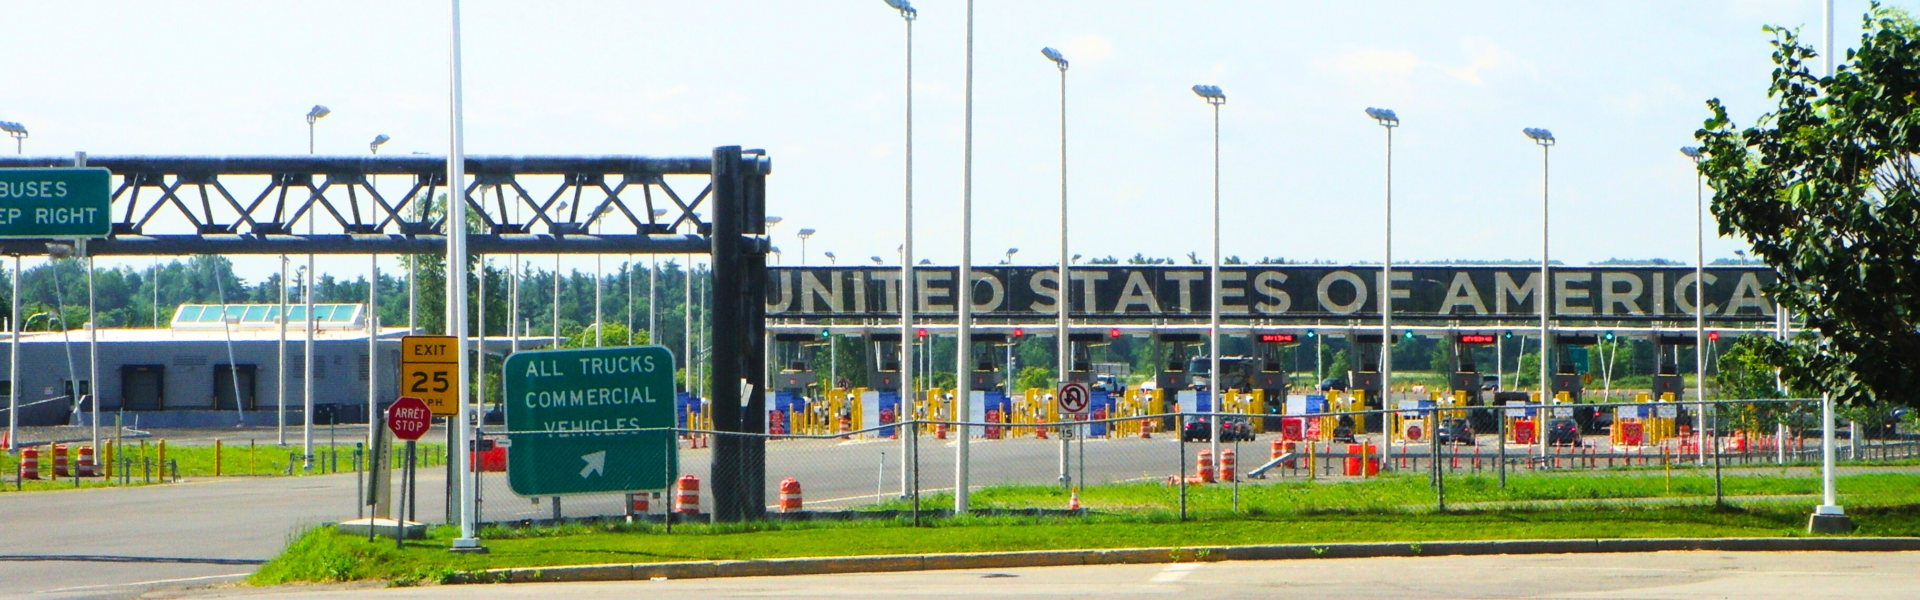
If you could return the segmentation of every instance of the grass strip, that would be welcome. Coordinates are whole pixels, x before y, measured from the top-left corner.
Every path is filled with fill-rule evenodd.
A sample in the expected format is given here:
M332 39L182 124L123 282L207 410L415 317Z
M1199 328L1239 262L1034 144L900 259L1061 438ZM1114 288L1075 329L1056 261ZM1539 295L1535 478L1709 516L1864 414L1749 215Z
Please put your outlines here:
M180 478L200 478L216 476L286 476L291 460L293 476L306 475L301 467L298 446L257 445L235 444L217 448L209 445L170 445L165 448L164 461L177 464ZM122 468L126 470L128 485L143 485L161 482L172 473L166 471L158 441L131 440L115 449L114 475L110 481L100 477L80 479L80 487L121 486ZM60 490L76 488L71 477L53 481L53 462L49 446L41 445L39 459L40 479L15 483L16 468L22 457L13 453L0 453L0 479L5 479L0 492ZM336 459L342 472L353 472L353 444L315 444L316 469L324 465L330 473ZM444 464L445 444L423 443L416 450L422 466ZM68 445L70 466L77 468L79 443ZM120 463L120 459L130 459L130 468ZM104 468L106 457L96 454ZM219 470L214 467L218 455Z
M1190 497L1190 519L1183 522L1167 507L1166 492L1142 485L1100 486L1083 491L1082 499L1111 503L1084 517L963 517L928 520L919 528L904 520L777 522L677 526L670 536L657 525L612 522L524 528L488 527L482 536L492 552L483 556L446 552L456 530L439 526L427 538L396 547L392 539L369 541L324 527L307 530L249 580L258 586L303 581L389 580L398 584L443 581L456 574L496 568L621 563L1064 549L1092 549L1300 543L1391 542L1515 539L1801 537L1814 499L1775 499L1738 502L1725 507L1621 504L1594 498L1588 484L1610 484L1601 490L1615 498L1666 490L1663 480L1587 476L1539 477L1533 488L1512 480L1507 493L1465 486L1462 495L1487 500L1561 500L1558 507L1495 508L1441 512L1397 502L1432 499L1423 479L1393 478L1354 484L1242 487L1242 512L1231 511L1218 486L1198 491ZM1842 478L1848 509L1859 528L1856 536L1920 536L1920 475L1870 474ZM986 488L973 496L981 505L1010 507L1061 499L1047 487ZM1818 478L1754 476L1737 488L1772 497L1818 487Z

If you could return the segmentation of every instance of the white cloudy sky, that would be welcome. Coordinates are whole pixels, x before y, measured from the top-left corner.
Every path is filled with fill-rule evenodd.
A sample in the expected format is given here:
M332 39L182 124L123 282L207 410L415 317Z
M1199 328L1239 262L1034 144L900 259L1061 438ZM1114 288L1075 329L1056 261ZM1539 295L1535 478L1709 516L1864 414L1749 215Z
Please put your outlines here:
M1174 256L1208 249L1211 114L1188 87L1203 82L1223 87L1223 252L1244 256L1376 262L1380 258L1384 139L1363 108L1392 107L1406 122L1395 137L1396 258L1403 260L1538 258L1541 155L1519 129L1549 127L1562 141L1553 151L1553 256L1576 264L1610 257L1692 259L1694 176L1678 150L1706 116L1705 99L1726 98L1744 124L1764 109L1770 24L1800 26L1817 41L1822 0L1536 2L980 1L976 9L974 176L975 260L996 263L1007 247L1023 247L1020 262L1051 262L1058 242L1058 73L1038 50L1057 46L1069 57L1073 253ZM794 230L816 228L810 252L888 259L900 240L904 99L902 22L881 0L743 0L732 2L468 2L464 11L468 153L699 155L726 143L766 148L775 159L770 200L788 265L798 259ZM316 102L334 110L319 126L319 153L359 154L376 133L393 136L386 153L446 152L446 2L334 0L327 2L15 2L0 44L0 118L29 126L28 154L292 154L306 151L305 111ZM962 180L965 2L920 0L915 35L917 244L919 254L945 264L958 259ZM1843 45L1857 40L1866 0L1839 0L1836 27ZM349 277L364 270L364 259L338 259L327 269ZM1741 243L1710 239L1708 257L1731 256ZM272 263L248 259L248 276Z

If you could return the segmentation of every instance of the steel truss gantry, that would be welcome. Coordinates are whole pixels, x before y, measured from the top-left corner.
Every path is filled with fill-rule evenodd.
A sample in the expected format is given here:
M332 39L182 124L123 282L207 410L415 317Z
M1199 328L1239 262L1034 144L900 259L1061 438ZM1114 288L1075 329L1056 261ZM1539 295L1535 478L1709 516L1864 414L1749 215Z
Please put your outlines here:
M88 243L89 255L290 254L417 254L445 252L444 206L430 206L446 194L446 165L444 156L146 156L0 157L0 168L89 166L107 168L112 175L113 234ZM468 156L465 163L472 178L463 194L473 222L467 241L474 254L575 254L710 253L712 226L700 212L713 207L713 158L661 158L637 156ZM0 254L42 254L48 240L18 239L0 241ZM767 170L764 154L748 152L754 169Z
M766 345L766 184L772 165L763 151L727 146L714 149L711 157L661 158L630 156L467 156L464 164L473 181L462 192L470 217L467 251L472 254L708 254L712 260L711 380L743 383L714 385L709 401L715 430L750 434L716 438L712 458L714 517L725 522L764 517L764 438L752 434L765 433ZM113 226L110 237L88 240L84 251L93 256L235 254L431 254L447 252L445 214L430 205L446 191L446 158L435 156L86 157L0 158L0 168L88 166L111 171ZM0 255L45 255L56 239L0 239ZM700 191L689 196L669 185L670 180ZM234 188L258 192L235 195Z

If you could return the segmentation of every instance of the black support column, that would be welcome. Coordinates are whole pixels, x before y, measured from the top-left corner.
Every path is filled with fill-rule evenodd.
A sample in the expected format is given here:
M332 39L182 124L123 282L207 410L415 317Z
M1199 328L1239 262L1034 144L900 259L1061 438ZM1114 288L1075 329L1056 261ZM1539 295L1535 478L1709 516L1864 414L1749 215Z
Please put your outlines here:
M716 148L713 155L712 226L713 293L711 374L714 427L719 431L745 434L714 439L712 462L714 520L724 522L757 519L765 517L765 439L757 434L765 434L766 349L765 302L765 176L769 173L767 158L759 151L744 152L737 146Z
M766 294L767 288L765 244L753 244L743 252L745 297L743 301L746 315L741 341L746 347L742 369L753 394L745 402L742 431L756 434L766 434L768 424L766 416L767 368ZM765 438L760 436L745 437L741 474L744 516L753 519L764 519L766 505ZM756 239L766 235L766 178L770 166L763 152L754 151L744 159L744 230Z
M712 273L711 412L715 429L722 432L742 432L741 372L747 349L744 345L746 312L745 264L741 240L745 222L744 181L741 165L741 150L737 145L715 148L712 157L712 190L711 249ZM713 497L713 519L717 522L732 522L747 518L744 445L740 437L722 434L713 439L711 470Z

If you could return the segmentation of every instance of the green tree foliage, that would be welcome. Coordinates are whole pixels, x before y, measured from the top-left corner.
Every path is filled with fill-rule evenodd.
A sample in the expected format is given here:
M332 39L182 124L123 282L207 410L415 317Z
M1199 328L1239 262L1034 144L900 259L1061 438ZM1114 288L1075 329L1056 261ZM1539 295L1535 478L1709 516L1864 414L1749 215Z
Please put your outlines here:
M1537 389L1540 383L1539 371L1540 367L1538 351L1530 351L1522 354L1517 361L1517 370L1513 372L1509 386L1512 390L1524 391L1528 389Z
M1347 378L1348 371L1351 370L1351 364L1346 350L1341 350L1336 352L1327 367L1327 376L1331 378L1339 378L1343 379Z
M1025 366L1020 369L1013 389L1017 391L1033 388L1045 390L1050 390L1054 388L1054 368L1044 366Z
M1740 235L1780 277L1769 293L1819 334L1783 344L1766 343L1753 349L1768 365L1779 366L1794 386L1828 391L1844 402L1914 405L1920 384L1920 249L1920 171L1914 160L1920 152L1920 29L1906 13L1875 4L1859 46L1830 78L1814 75L1807 63L1817 55L1792 30L1772 27L1774 72L1768 90L1777 107L1750 127L1738 130L1719 99L1708 102L1713 115L1696 134L1709 155L1700 169L1716 192L1713 207L1723 235Z

